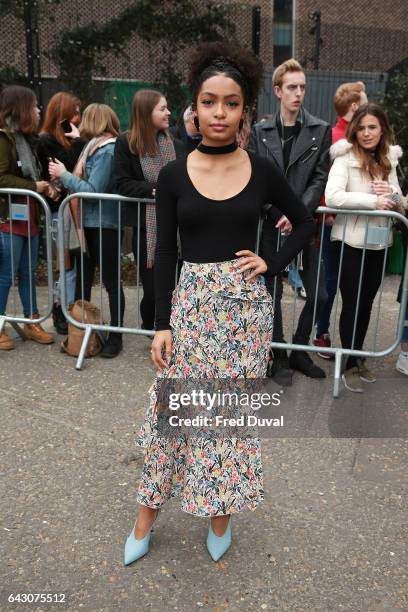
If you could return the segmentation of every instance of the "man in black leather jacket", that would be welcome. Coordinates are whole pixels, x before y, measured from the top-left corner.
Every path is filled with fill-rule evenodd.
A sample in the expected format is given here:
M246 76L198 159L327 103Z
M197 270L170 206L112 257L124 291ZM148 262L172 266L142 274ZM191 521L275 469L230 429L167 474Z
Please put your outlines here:
M280 65L275 71L273 77L274 92L280 100L280 110L272 117L261 121L252 128L248 149L260 155L268 157L275 162L310 212L314 213L324 192L329 169L329 150L331 143L331 129L329 124L309 114L302 106L305 93L305 75L301 66L296 60L291 59ZM317 321L327 296L325 287L323 266L320 271L317 295L315 300L319 253L313 241L302 251L300 273L307 295L293 338L293 343L309 345L313 324L313 319ZM325 372L314 363L306 351L292 351L289 361L285 350L273 349L273 362L269 368L269 374L280 384L288 386L292 383L292 373L289 368L296 369L313 378L325 378ZM278 248L279 228L285 235L291 231L291 225L288 219L273 205L269 210L264 223L261 247L263 253L273 254ZM284 342L281 305L282 289L282 275L272 278L266 275L266 284L274 300L274 326L273 341Z

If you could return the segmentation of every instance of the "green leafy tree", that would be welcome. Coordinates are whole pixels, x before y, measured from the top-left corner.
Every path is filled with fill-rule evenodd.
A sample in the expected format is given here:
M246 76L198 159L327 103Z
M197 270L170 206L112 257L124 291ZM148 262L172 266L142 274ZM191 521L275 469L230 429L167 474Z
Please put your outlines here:
M0 66L0 90L4 87L8 85L20 85L29 86L29 83L27 77L16 69L12 67L8 66Z
M174 67L181 51L199 41L210 41L233 37L235 28L230 18L231 5L212 1L201 3L191 0L138 0L117 16L101 24L93 23L63 31L58 37L59 41L49 54L59 68L59 77L71 90L80 92L83 99L89 99L92 81L92 77L96 72L101 75L107 75L106 56L111 51L126 58L125 48L132 35L136 34L153 48L152 60L157 68L156 86L160 86L174 107L181 108L186 100L186 90L182 87L183 77Z

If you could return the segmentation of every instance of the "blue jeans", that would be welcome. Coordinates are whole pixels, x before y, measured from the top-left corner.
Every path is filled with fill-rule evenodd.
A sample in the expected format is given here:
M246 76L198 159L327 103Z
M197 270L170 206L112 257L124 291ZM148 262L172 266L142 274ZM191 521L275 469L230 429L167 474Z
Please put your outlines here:
M322 249L322 257L324 265L325 277L326 283L327 299L323 308L319 319L317 322L317 328L316 335L319 336L329 332L330 322L330 317L337 291L338 276L339 270L340 248L339 246L341 243L337 241L333 242L330 239L332 226L325 224L324 229Z
M74 257L72 257L71 260L73 264L71 269L65 271L65 276L66 282L65 286L66 290L66 297L67 305L73 304L75 301L76 274L76 263ZM59 300L60 296L60 280L56 281L55 294ZM58 212L54 212L52 215L52 222L56 221L58 218ZM55 248L58 246L54 243Z
M36 298L35 273L37 266L38 255L39 235L32 237L29 242L28 237L12 234L0 232L0 315L5 314L9 291L13 281L12 274L12 261L10 249L12 246L13 266L14 276L18 275L18 288L20 297L23 307L24 317L28 317L38 312ZM31 272L29 265L31 256Z
M288 281L292 288L296 290L299 289L303 288L303 283L301 277L297 268L295 264L291 263L289 266L288 275Z

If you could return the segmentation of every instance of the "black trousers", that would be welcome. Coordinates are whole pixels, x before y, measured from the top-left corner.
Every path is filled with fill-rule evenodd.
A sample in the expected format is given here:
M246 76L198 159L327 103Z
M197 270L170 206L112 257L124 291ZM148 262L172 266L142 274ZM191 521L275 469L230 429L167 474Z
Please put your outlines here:
M135 260L135 261L139 266L139 272L143 290L143 297L140 304L140 311L142 322L144 328L150 330L154 329L155 313L154 273L154 268L148 269L147 266L147 253L146 230L144 227L140 231L140 236L139 253L138 255L137 242L137 228L135 227L133 232L132 241L132 248Z
M293 336L293 342L299 344L309 344L310 337L313 325L313 315L316 301L315 321L318 321L327 299L326 285L323 264L320 268L319 280L316 293L316 285L318 272L319 252L314 243L310 243L303 250L303 269L299 271L307 295L307 299L299 317L297 328ZM283 291L282 275L278 273L277 277L266 276L266 286L274 301L274 318L273 341L278 342L284 342L281 299ZM265 221L261 241L261 254L266 260L274 255L278 249L278 238L279 234L273 223Z
M119 242L118 231L114 229L102 229L100 234L99 228L84 228L89 254L89 256L83 256L83 275L82 277L81 256L76 253L77 273L75 299L83 299L90 301L96 266L100 270L102 282L108 292L111 323L114 326L122 326L125 307L125 298L118 268L118 256ZM102 271L100 268L100 256L102 256ZM119 306L119 295L120 297L120 309Z
M363 249L355 248L345 244L344 246L342 267L340 279L340 289L342 300L342 309L339 324L341 342L343 347L362 350L370 320L372 305L381 283L385 250L366 250L364 262L359 307L357 312L357 302L359 281L362 261ZM356 357L349 356L344 367L349 368L357 366ZM354 342L352 345L353 333L355 318L357 318Z

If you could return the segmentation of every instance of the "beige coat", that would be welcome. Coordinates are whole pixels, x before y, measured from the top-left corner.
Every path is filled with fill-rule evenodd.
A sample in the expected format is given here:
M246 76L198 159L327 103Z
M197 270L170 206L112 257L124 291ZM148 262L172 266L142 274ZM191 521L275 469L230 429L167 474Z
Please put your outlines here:
M359 161L352 152L352 146L347 140L341 139L330 147L330 155L333 162L328 178L325 193L326 205L331 208L369 210L376 210L377 196L372 193L371 184L371 179L362 174ZM353 247L364 248L367 218L369 227L387 227L389 220L385 217L369 217L362 215L346 215L338 214L332 227L331 240L343 240L344 225L346 224L344 239L347 244ZM391 173L388 180L395 191L401 194L396 171L398 160L402 155L402 149L398 146L390 146L389 155L392 166ZM366 248L376 250L383 249L386 245L366 243ZM392 245L392 231L388 232L388 246Z

